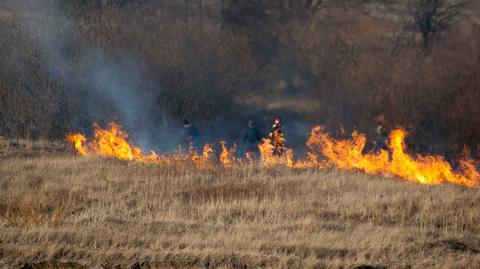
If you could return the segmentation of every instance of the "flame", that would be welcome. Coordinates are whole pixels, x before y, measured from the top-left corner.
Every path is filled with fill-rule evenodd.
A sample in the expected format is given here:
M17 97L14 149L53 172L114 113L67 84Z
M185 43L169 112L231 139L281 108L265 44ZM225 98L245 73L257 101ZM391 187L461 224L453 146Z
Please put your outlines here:
M403 178L413 180L425 184L438 184L446 182L464 185L470 187L474 187L480 183L480 176L474 174L469 171L454 172L451 166L443 157L434 155L426 156L417 155L416 158L406 153L404 141L407 133L404 129L395 129L390 135L390 146L392 153L391 169L392 174L397 175ZM471 161L463 160L464 168L467 168L467 164Z
M282 165L284 166L288 166L288 154L279 154L276 147L272 141L271 139L265 138L258 146L261 158L261 164L265 166L278 166Z
M272 145L274 154L279 155L281 155L285 153L287 149L286 148L286 144L285 146L286 141L284 136L280 129L275 129L271 134L271 138L270 142Z
M441 156L431 155L424 156L420 155L413 156L406 151L405 140L407 133L404 129L400 128L394 130L390 133L389 138L390 142L388 151L382 150L376 154L372 153L362 154L364 148L366 143L366 136L355 131L352 134L352 140L336 140L331 138L320 126L316 126L312 132L309 143L319 148L321 153L327 158L330 163L342 169L351 170L359 170L371 174L388 174L400 177L407 181L417 182L423 184L432 184L451 183L463 185L469 187L476 187L480 185L480 176L476 168L473 160L466 159L460 162L461 170L456 172L449 163Z
M404 129L398 128L392 131L389 136L388 150L381 150L377 153L363 153L367 139L365 135L355 131L351 135L351 139L334 139L320 126L315 126L312 130L306 145L308 151L304 159L299 159L295 157L293 149L284 147L284 137L273 137L279 141L273 143L270 139L264 139L258 146L260 156L259 165L270 167L285 167L295 169L321 169L331 165L340 169L362 171L369 174L385 174L399 177L407 181L428 184L452 183L470 187L480 187L480 174L478 170L478 161L470 158L468 149L464 149L463 159L458 162L459 169L455 170L443 157L435 155L411 155L404 144L407 133ZM237 147L234 143L230 149L225 141L220 141L221 149L218 160L215 162L213 144L206 144L200 154L191 146L185 154L180 151L168 156L157 154L154 150L144 155L140 148L132 145L128 140L128 134L121 130L121 126L115 123L111 123L104 129L94 123L94 138L90 143L83 134L75 133L67 135L67 140L75 149L79 156L100 156L116 158L122 160L153 163L157 164L176 163L191 163L197 167L204 168L212 168L216 164L229 168L240 167L244 165L252 166L256 163L252 152L246 152L245 163L241 159L236 157ZM282 151L277 151L280 142Z
M236 144L233 144L232 148L228 149L226 141L221 141L222 152L220 154L220 160L221 164L225 167L232 167L235 163L239 161L234 157L236 152L237 148Z
M253 166L255 161L254 158L254 153L252 152L246 152L245 155L247 162L247 163L249 166Z
M67 135L67 139L74 147L78 155L83 156L100 156L117 158L121 160L132 161L156 163L164 163L173 161L179 158L169 158L161 156L154 151L152 151L148 154L143 154L140 148L131 145L128 141L128 134L120 129L122 128L118 124L111 122L106 129L102 129L99 125L94 124L94 137L93 141L87 143L87 139L84 135L77 133Z
M204 149L203 147L202 155L199 155L194 149L193 151L191 146L190 148L190 152L192 152L191 158L197 167L211 167L212 165L212 156L214 152L213 148L211 144L205 144Z
M79 154L81 156L85 156L88 154L86 149L85 146L84 146L87 140L87 139L84 135L77 133L73 134L71 134L67 135L67 141L73 145L78 155Z
M263 138L262 143L259 144L259 151L261 156L261 160L263 164L267 165L271 165L275 164L273 157L274 146L272 144L270 139L264 139Z
M112 157L116 157L122 160L133 160L141 156L138 155L140 150L130 146L126 139L128 138L128 134L122 131L118 125L114 123L110 123L110 130L101 129L98 125L94 125L95 131L95 140L92 144L92 148L101 155Z
M213 148L211 144L206 144L204 147L202 155L205 160L210 160L211 157L214 151L213 152Z

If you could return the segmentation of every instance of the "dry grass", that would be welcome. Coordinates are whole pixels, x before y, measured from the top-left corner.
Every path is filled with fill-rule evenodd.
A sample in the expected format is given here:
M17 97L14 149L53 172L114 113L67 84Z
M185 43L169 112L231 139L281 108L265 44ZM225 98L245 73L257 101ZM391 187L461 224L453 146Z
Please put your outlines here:
M469 189L453 186L424 186L402 182L395 178L374 177L331 170L325 171L295 171L272 169L231 169L197 170L187 166L168 167L147 165L104 159L47 155L43 157L11 158L0 160L0 267L11 268L152 268L349 268L369 265L382 268L474 268L480 264L480 192L476 189Z
M63 155L67 151L73 153L73 149L64 142L58 141L54 141L40 140L34 141L23 139L5 139L0 136L0 161L2 157L3 158L26 157L35 157L44 156L45 154L52 155Z

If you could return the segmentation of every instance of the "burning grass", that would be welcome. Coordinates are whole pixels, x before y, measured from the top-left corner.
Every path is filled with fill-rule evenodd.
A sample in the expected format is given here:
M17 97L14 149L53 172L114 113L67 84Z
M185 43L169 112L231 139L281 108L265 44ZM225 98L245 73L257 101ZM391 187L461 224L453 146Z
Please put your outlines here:
M480 183L480 174L477 168L479 162L466 157L458 161L460 169L455 170L443 157L434 155L410 155L405 145L406 131L401 128L394 129L390 134L388 148L375 153L363 154L366 143L366 135L353 131L351 140L339 140L332 138L321 126L317 126L312 129L309 139L306 143L308 150L307 157L303 160L295 158L293 149L287 149L280 155L275 153L275 143L283 143L283 136L281 137L282 141L272 141L265 139L258 147L261 157L259 165L263 167L284 167L296 169L323 169L329 166L333 166L347 170L357 170L372 174L394 175L408 181L416 182L422 184L434 184L451 183L471 187L478 187ZM83 134L73 133L68 135L67 139L80 156L100 156L113 157L121 160L142 162L158 164L171 164L190 163L200 168L210 168L216 165L213 161L214 152L211 144L205 144L201 155L193 147L185 152L181 152L171 155L160 155L153 151L148 154L143 154L141 149L128 142L128 134L121 130L120 126L111 122L108 127L104 129L95 124L94 138L90 143ZM251 152L239 158L236 154L236 144L229 148L225 141L221 141L221 151L219 155L219 165L229 168L251 166L256 165L253 161Z
M45 157L4 159L0 163L0 266L17 267L27 264L41 268L90 268L94 267L137 268L300 268L371 266L429 268L473 267L480 262L480 241L477 235L480 231L480 194L478 190L450 185L433 186L405 183L387 178L343 171L333 168L294 170L284 167L229 167L216 166L209 169L199 169L185 163L159 165L93 157L82 158L53 156Z

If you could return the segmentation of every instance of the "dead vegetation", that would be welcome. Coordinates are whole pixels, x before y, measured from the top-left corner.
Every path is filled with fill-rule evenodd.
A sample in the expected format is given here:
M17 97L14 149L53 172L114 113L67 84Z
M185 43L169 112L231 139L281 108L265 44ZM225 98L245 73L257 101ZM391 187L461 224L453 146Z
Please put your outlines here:
M0 268L442 268L477 268L480 262L480 192L451 185L427 186L408 183L400 179L343 172L332 169L299 171L279 168L220 168L199 169L184 165L153 165L98 158L76 158L63 142L53 142L41 139L62 139L70 131L89 131L93 122L105 123L116 117L133 135L149 137L152 144L168 143L178 134L172 130L185 116L196 122L203 133L236 140L246 120L256 116L259 126L266 126L272 116L283 115L291 133L309 133L304 124L323 123L332 131L343 125L348 133L355 128L372 136L375 118L383 113L386 127L402 125L411 130L411 151L445 154L459 152L464 145L478 158L480 135L479 47L480 41L478 0L464 1L411 0L423 9L395 10L401 1L335 1L205 0L193 1L115 0L99 1L13 0L0 2L0 135L16 140L0 140Z
M259 168L201 170L186 166L164 166L139 164L106 159L46 155L33 158L16 157L3 159L0 164L0 266L31 268L339 268L473 268L480 263L480 214L480 194L478 190L446 185L432 187L403 182L399 179L367 176L362 174L346 173L335 170L305 171Z
M63 138L66 133L73 131L89 132L93 122L105 123L116 117L132 135L149 137L152 143L169 141L173 137L171 130L187 116L196 122L202 133L237 141L248 118L255 117L259 126L267 126L273 116L282 116L289 125L291 143L303 140L302 124L324 124L333 131L343 125L349 133L354 127L372 136L378 114L384 114L387 127L403 126L411 130L412 144L416 151L456 154L466 144L476 156L480 139L478 46L480 42L478 0L453 0L369 1L360 0L328 1L207 0L189 1L116 0L106 1L11 0L0 6L0 10L8 10L9 14L0 17L0 135L12 138Z
M4 158L27 157L33 157L44 156L45 154L52 155L63 155L67 151L73 152L67 144L63 141L57 141L39 140L35 141L23 139L17 139L13 140L7 139L0 137L0 159Z

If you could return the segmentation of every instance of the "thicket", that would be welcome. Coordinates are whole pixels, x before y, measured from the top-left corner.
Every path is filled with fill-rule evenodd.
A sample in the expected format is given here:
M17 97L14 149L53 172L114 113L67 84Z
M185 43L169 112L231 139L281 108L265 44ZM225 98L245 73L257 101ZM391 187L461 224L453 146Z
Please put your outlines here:
M457 152L466 144L475 154L480 141L480 27L471 19L477 16L469 5L476 3L433 0L389 1L241 0L132 1L59 1L37 0L3 7L6 11L0 14L0 134L7 137L60 139L69 131L89 131L93 122L103 123L116 118L131 131L140 133L148 140L168 139L184 118L192 119L203 133L216 137L238 139L249 118L257 119L258 125L266 126L274 116L281 116L291 137L307 136L309 124L322 123L333 131L343 126L348 132L355 128L372 135L380 114L386 119L382 124L390 128L400 125L409 129L411 146L416 150L440 153Z

